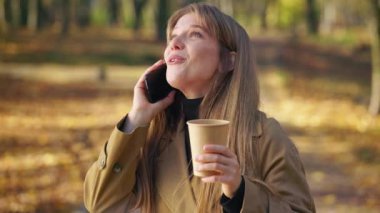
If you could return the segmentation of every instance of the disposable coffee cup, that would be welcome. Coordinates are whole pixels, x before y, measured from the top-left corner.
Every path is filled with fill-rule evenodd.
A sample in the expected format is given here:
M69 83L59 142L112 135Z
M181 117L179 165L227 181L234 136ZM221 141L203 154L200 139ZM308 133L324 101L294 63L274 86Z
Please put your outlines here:
M204 153L203 148L204 145L209 144L227 145L228 136L229 128L229 121L224 120L212 119L197 119L195 120L191 120L187 122L189 130L189 134L190 142L192 157L193 168L196 168L198 164L195 160L195 156L199 155ZM219 173L212 171L198 172L193 170L195 176L204 177L214 175Z

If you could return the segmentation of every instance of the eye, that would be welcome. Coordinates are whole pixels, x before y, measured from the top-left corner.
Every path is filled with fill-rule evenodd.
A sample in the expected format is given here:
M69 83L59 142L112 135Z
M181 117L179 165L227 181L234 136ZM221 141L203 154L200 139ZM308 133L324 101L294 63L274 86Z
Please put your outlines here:
M204 37L203 36L202 33L201 33L197 31L192 31L190 34L191 37L200 38Z

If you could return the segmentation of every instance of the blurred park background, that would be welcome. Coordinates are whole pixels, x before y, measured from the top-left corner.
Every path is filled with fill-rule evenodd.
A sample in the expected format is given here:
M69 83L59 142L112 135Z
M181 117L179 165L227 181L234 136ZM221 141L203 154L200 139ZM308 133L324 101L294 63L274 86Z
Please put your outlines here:
M134 83L144 70L161 57L165 46L165 29L167 19L174 10L193 1L189 0L0 0L0 212L86 212L83 206L83 181L87 170L97 157L115 124L130 108ZM261 109L279 120L298 147L305 165L308 180L319 212L380 212L380 122L379 113L380 93L380 36L380 0L207 0L236 19L245 27L252 39L260 79L262 98Z

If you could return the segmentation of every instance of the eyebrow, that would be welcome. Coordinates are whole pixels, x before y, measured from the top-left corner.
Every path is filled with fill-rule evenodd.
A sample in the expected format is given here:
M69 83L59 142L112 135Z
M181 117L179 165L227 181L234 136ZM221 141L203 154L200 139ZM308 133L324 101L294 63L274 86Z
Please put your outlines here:
M189 28L198 28L202 30L208 34L209 34L209 31L204 27L200 25L194 24L189 26L191 27ZM177 28L178 27L174 27L172 31L175 31L173 30Z

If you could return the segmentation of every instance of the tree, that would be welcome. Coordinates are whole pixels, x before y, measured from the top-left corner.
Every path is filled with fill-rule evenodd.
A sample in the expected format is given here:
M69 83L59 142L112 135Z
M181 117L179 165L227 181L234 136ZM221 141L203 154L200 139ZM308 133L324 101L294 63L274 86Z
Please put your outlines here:
M158 0L157 10L156 27L156 36L158 40L163 41L166 39L166 26L169 16L169 3L170 5L169 0Z
M38 9L37 0L29 0L28 3L28 12L27 25L30 30L34 32L36 31L37 27L38 13Z
M28 7L29 1L27 0L20 0L20 27L24 27L23 28L27 27L27 23Z
M369 107L369 111L372 115L376 115L379 113L380 105L380 1L378 0L371 0L372 7L374 12L373 19L371 26L372 38L373 36L372 42L372 46L371 50L372 54L372 87L370 103Z
M6 33L8 28L7 21L6 23L5 10L5 2L4 0L0 0L0 34Z
M12 0L11 3L12 24L13 28L17 29L19 27L20 23L20 0Z
M110 0L108 1L109 11L109 21L110 25L116 26L120 26L121 22L121 4L120 0Z
M259 13L260 17L260 28L263 30L267 30L268 26L267 21L267 13L269 5L273 2L275 1L273 0L264 0L260 2L262 3L261 8Z
M309 33L313 34L317 34L318 33L319 17L319 16L316 4L316 0L306 0L307 2L306 6L307 16L307 24Z
M62 12L61 14L62 16L61 36L62 34L63 36L69 34L70 30L74 27L75 19L75 10L77 1L75 0L61 0Z
M133 0L134 6L134 18L135 16L133 28L136 33L141 27L142 13L143 9L147 2L147 0Z
M77 14L76 12L77 25L81 28L84 28L89 26L90 24L91 6L92 0L81 0L77 6L76 10Z

